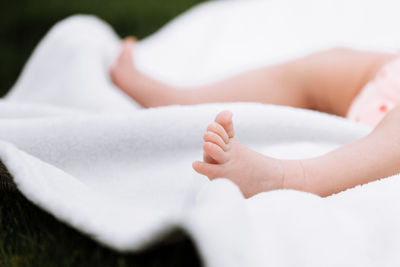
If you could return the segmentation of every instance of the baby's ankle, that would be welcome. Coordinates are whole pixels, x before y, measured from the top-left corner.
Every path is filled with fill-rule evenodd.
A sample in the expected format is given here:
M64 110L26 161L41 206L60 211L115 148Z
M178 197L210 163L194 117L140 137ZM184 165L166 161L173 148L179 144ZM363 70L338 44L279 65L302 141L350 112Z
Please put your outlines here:
M283 173L282 182L282 189L290 189L309 192L308 191L307 172L304 165L302 160L282 160Z

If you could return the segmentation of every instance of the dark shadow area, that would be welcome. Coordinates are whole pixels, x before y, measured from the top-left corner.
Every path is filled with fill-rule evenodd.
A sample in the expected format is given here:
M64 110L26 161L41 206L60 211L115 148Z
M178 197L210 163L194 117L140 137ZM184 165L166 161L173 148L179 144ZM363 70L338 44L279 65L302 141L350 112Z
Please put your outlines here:
M105 266L109 267L114 266L122 267L129 266L201 266L200 259L191 240L186 236L160 244L153 248L141 253L119 253L102 246L68 226L60 222L52 216L34 205L18 192L0 191L0 266L9 267L36 267L50 266L65 267L69 266L80 267L94 266L98 267Z
M10 174L7 169L1 161L0 162L0 193L4 192L3 191L7 192L8 191L16 191L16 186Z

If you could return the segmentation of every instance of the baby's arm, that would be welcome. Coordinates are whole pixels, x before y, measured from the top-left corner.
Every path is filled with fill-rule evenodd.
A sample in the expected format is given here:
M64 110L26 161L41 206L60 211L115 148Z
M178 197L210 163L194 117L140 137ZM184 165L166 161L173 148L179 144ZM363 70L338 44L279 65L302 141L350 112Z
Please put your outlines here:
M323 196L327 196L345 190L349 188L400 173L400 105L388 113L371 134L353 143L344 146L338 149L319 157L300 161L304 169L305 177L303 188L297 188L302 190L311 192Z

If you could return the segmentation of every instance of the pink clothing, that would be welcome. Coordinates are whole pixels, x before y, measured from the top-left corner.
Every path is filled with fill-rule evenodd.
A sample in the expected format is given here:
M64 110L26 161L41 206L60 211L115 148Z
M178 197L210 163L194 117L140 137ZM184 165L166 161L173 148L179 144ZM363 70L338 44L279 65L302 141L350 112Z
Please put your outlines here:
M389 111L393 109L400 101L400 57L384 65L381 70L377 74L375 78L366 85L352 103L346 117L357 122L373 127L377 125Z

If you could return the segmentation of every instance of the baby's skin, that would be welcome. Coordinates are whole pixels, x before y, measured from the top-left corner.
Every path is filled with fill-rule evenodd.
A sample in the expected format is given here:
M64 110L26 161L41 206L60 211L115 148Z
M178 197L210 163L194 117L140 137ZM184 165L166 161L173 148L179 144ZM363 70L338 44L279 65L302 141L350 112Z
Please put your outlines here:
M211 180L222 177L230 179L240 187L245 197L249 197L261 192L279 189L287 188L291 187L285 183L289 182L284 178L289 174L291 175L290 184L304 184L304 180L301 163L300 161L286 161L272 158L254 151L243 145L235 139L235 133L232 118L232 113L229 111L223 111L216 116L215 121L208 126L203 138L204 142L203 148L204 152L204 161L197 161L193 163L193 167L197 172L206 176Z
M133 60L133 48L136 42L134 38L126 38L123 43L121 51L116 61L110 70L110 77L116 86L144 107L154 107L177 104L186 105L215 102L233 102L240 101L268 103L316 110L341 116L345 116L351 103L367 82L371 80L385 63L393 59L394 55L344 49L335 49L310 55L300 59L274 66L268 66L243 73L213 84L182 90L155 80L136 69ZM312 193L324 197L363 184L396 174L400 172L400 105L387 114L380 124L367 136L319 157L309 159L289 160L280 160L261 154L246 147L236 140L232 118L233 114L229 111L223 111L216 116L215 121L208 126L204 138L204 160L192 163L194 170L212 180L218 178L227 178L239 186L245 197L250 197L261 192L280 189L293 189Z
M396 174L400 172L400 105L390 112L371 134L352 143L343 146L322 156L308 159L292 160L284 160L272 158L252 150L241 144L236 139L232 119L233 114L229 111L223 111L216 116L215 121L208 126L205 134L203 147L204 155L203 161L197 161L193 163L194 170L206 176L211 180L218 178L228 178L239 186L244 196L249 197L262 192L280 189L290 189L308 192L322 196L328 196L353 187Z

